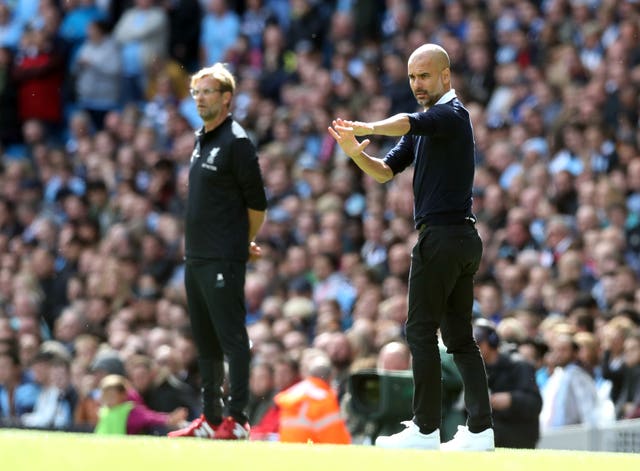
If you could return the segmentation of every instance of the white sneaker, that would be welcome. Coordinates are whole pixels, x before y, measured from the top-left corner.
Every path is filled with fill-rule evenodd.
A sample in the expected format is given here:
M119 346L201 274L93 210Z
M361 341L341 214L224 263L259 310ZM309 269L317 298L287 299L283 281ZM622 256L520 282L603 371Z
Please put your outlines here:
M439 450L440 446L440 439L439 428L429 434L424 434L420 432L419 428L412 420L401 422L407 427L402 431L390 436L380 436L376 438L375 445L382 448L393 449L411 449L434 450Z
M469 431L468 427L464 426L458 426L458 430L453 439L441 445L441 449L447 451L494 451L495 447L494 442L494 433L492 428L490 428L478 433L473 433Z

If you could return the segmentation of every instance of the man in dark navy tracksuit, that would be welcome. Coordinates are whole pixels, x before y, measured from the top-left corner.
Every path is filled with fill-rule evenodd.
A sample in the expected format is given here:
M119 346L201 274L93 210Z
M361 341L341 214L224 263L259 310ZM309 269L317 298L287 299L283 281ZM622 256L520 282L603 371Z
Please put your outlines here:
M185 284L190 321L199 356L198 361L202 381L203 415L186 428L169 434L173 437L189 436L218 439L240 439L249 437L249 426L246 414L249 392L248 388L250 356L248 336L245 325L246 310L244 300L245 269L248 259L260 256L260 248L254 240L264 220L267 203L256 151L243 128L231 118L229 111L235 88L234 76L220 63L196 72L191 81L191 92L205 126L196 133L196 141L190 163L188 200L185 221ZM228 359L229 379L229 396L225 404L222 387L225 375L224 356Z
M414 381L413 420L406 422L407 428L400 433L387 437L378 437L376 445L389 448L440 449L439 429L441 417L441 372L437 334L439 328L448 352L452 353L464 383L464 397L468 415L467 426L461 427L451 441L441 445L444 450L494 450L494 441L485 367L472 332L473 277L479 266L482 254L482 243L474 225L475 219L471 211L475 158L474 137L469 115L451 87L449 57L445 50L435 44L426 44L415 50L408 60L409 83L418 103L424 108L423 112L396 115L381 121L369 123L335 120L329 130L343 150L365 172L382 184L413 163L414 217L419 236L412 253L409 281L408 319L406 326L407 340L411 349ZM370 141L366 139L359 143L355 136L373 135L403 136L383 159L373 157L363 152Z

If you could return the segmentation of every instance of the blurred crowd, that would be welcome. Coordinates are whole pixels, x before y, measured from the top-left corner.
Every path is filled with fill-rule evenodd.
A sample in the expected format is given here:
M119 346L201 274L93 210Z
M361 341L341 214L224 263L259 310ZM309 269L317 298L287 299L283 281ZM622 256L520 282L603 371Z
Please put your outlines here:
M476 280L475 315L494 322L503 347L532 362L545 405L540 416L543 430L567 424L640 417L640 2L636 0L163 0L1 0L0 7L0 424L4 425L91 431L96 424L100 381L107 373L125 376L138 401L167 416L154 430L175 423L175 411L187 409L189 419L199 415L199 383L183 288L183 223L189 160L199 119L188 90L190 73L217 61L227 62L238 80L233 112L256 144L269 200L268 218L259 237L265 256L249 266L246 283L247 322L254 361L251 377L253 425L261 421L274 394L300 379L300 360L309 348L325 352L333 368L332 383L342 398L350 372L376 367L381 346L403 341L410 250L417 237L412 218L412 173L408 170L384 186L363 175L325 132L334 117L370 121L418 109L406 77L406 57L421 43L436 42L450 53L453 87L471 113L478 152L473 205L484 246L483 262ZM574 375L568 365L579 367L581 388L595 391L595 409L555 415ZM375 137L369 150L379 156L395 141Z

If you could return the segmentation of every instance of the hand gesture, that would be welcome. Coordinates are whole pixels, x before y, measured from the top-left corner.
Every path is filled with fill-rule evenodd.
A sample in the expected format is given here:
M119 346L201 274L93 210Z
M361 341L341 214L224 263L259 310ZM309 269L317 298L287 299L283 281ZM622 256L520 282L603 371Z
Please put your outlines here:
M355 136L362 136L369 135L373 134L373 127L371 124L358 121L341 120L344 127L348 127L352 128Z
M354 126L352 126L353 122L343 120L338 118L332 122L332 127L328 128L329 133L336 141L342 149L349 157L354 158L361 154L371 141L366 139L359 143L355 137L356 135ZM358 131L362 129L357 126Z
M255 261L259 258L260 258L262 254L262 250L260 246L255 242L251 241L249 245L249 261Z

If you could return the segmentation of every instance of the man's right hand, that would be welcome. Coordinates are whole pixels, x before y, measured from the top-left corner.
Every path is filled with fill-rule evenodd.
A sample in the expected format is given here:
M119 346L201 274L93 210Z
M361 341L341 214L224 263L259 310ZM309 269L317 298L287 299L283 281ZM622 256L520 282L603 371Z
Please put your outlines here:
M352 158L358 157L370 143L370 139L366 139L359 143L355 136L355 128L350 125L351 121L346 121L338 118L332 122L332 127L327 128L329 132L347 155Z

